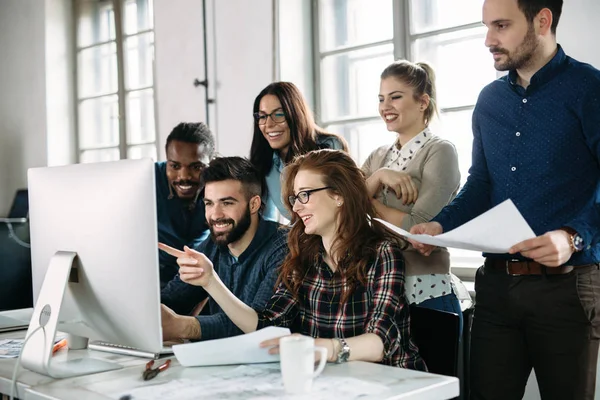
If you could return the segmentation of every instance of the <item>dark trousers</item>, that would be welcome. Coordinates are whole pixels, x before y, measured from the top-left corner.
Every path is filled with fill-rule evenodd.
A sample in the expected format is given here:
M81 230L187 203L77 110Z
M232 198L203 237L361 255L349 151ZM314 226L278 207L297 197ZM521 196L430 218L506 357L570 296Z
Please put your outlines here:
M511 276L502 271L483 266L478 270L475 284L476 302L471 337L471 400L503 400L522 399L527 381L533 367L535 371L542 400L579 400L594 399L600 328L600 272L597 265L577 267L574 271L563 275Z

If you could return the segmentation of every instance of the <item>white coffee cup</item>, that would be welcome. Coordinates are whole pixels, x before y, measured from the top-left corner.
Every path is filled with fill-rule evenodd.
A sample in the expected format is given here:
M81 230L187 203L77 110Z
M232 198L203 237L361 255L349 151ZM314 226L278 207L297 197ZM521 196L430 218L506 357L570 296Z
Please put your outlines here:
M280 339L279 345L280 355L280 363L283 382L286 392L290 394L297 394L306 393L311 390L313 379L317 377L323 370L327 361L327 350L325 347L315 346L314 338L303 336L288 336ZM314 371L315 357L316 352L320 353L320 358L318 367Z

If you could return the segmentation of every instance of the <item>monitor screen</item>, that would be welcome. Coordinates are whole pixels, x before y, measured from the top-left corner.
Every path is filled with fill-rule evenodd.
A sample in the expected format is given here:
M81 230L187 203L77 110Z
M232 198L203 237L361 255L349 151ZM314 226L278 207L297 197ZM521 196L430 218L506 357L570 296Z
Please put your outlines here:
M45 296L46 285L61 286L60 282L51 283L52 277L45 275L50 263L57 252L68 252L76 255L60 309L57 330L90 339L157 352L163 347L160 314L160 298L154 168L153 160L145 159L29 169L28 173L33 292L36 309L45 306L37 301L41 291Z

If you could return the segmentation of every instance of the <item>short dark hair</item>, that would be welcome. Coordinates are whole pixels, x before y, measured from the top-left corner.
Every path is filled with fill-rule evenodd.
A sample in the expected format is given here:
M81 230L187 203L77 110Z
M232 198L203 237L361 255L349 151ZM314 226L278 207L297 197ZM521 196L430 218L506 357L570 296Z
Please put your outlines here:
M542 9L547 8L552 12L552 21L551 30L553 34L555 34L562 10L563 0L517 0L519 9L523 12L528 22L531 23L533 20L539 13Z
M249 199L254 196L263 196L266 186L264 177L260 175L255 166L246 158L235 156L230 157L218 157L212 160L202 174L202 178L205 184L212 182L218 182L228 180L233 180L240 181L246 196Z
M177 125L170 133L167 138L165 147L165 151L168 152L169 145L173 140L200 145L204 145L209 152L209 157L212 158L215 151L215 140L210 130L207 125L201 122L194 123L182 122Z

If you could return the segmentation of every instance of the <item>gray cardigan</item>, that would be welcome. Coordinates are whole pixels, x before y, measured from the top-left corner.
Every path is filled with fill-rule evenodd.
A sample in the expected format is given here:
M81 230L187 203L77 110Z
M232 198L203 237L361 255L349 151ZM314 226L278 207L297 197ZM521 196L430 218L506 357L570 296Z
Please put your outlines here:
M460 175L458 163L458 156L454 145L448 141L434 136L418 151L414 157L406 166L405 172L411 177L418 190L418 198L414 204L406 205L391 192L387 195L387 205L407 214L402 221L401 227L406 230L417 224L430 221L436 214L456 196L460 183ZM406 263L406 275L417 275L437 273L445 274L449 272L450 266L449 252L444 248L436 248L432 254L427 257L420 255L410 244L408 249L404 251L404 255ZM363 165L362 169L368 178L375 172L383 166L386 155L392 146L387 145L379 148L372 152ZM383 197L381 191L376 198L381 201Z

